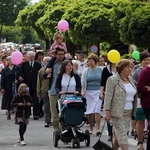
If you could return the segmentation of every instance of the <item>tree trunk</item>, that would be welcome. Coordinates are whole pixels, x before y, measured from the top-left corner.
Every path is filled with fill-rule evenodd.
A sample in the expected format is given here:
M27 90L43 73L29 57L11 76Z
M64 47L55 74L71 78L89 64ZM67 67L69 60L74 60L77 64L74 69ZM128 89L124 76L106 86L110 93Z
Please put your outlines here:
M2 26L1 24L0 29L0 40L1 42L2 34L3 24Z
M45 40L46 44L46 50L47 52L50 48L50 40L48 39Z
M99 58L100 54L100 41L97 45L98 49L97 55Z

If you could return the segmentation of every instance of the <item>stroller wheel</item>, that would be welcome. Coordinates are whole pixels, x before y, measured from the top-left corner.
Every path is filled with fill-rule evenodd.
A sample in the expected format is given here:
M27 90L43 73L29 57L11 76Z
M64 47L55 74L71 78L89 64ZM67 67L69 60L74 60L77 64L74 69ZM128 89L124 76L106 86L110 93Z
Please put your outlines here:
M90 135L89 130L85 130L85 142L86 146L89 146L90 144Z
M75 141L76 143L75 139L72 139L71 142L71 147L74 148L75 148Z
M77 148L80 148L80 140L78 139L76 140Z
M59 132L58 131L54 131L53 134L53 141L54 147L58 147L59 134Z

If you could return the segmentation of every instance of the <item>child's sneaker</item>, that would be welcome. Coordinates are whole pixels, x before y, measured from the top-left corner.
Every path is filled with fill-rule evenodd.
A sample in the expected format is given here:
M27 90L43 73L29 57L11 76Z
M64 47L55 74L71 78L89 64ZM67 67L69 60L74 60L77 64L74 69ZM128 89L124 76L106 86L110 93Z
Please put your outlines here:
M22 141L21 142L22 147L23 145L27 145L26 144L24 140Z
M20 143L21 141L19 137L17 140L17 143Z

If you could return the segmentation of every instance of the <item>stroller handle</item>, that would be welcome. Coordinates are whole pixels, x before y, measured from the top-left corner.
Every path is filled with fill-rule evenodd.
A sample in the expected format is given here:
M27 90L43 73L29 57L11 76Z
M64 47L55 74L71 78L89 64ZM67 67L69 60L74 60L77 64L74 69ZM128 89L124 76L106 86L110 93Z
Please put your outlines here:
M73 92L66 92L63 94L59 94L58 98L59 96L59 99L61 95L67 95L65 94L71 95L75 93ZM81 93L78 93L77 96L81 96Z
M75 93L73 92L66 92L63 94L67 94L70 95Z

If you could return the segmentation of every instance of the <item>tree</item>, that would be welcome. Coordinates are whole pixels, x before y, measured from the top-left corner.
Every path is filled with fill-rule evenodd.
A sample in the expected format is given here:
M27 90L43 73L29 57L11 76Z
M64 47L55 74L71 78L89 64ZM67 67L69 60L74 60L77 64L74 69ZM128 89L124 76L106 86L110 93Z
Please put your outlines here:
M150 30L150 25L149 27L150 21L150 4L148 3L144 3L140 2L142 3L133 3L127 8L126 12L126 16L121 20L120 29L121 40L126 43L130 44L134 44L139 47L147 48L150 47L150 42L149 44L150 38L150 34L149 36Z
M93 44L99 45L100 42L110 42L108 43L114 42L114 41L119 39L119 35L117 31L112 28L111 23L110 16L114 5L111 0L103 0L99 1L95 0L91 1L91 0L81 0L79 1L75 1L70 8L68 8L63 16L64 19L68 20L68 21L70 25L68 33L73 43L85 45L88 47Z
M45 13L36 23L36 25L42 29L44 34L45 34L45 36L49 38L50 40L51 38L51 42L52 44L53 34L57 31L58 31L57 25L60 20L63 19L62 16L64 14L68 7L70 7L72 5L71 0L56 0L58 1L54 1L48 5L50 6L48 7L46 12ZM67 33L64 34L65 40L66 41L67 39L67 47L68 45L69 37L68 39L67 34Z
M36 3L33 5L31 5L20 11L15 22L16 25L21 26L27 29L27 28L31 28L35 30L39 38L43 40L47 43L47 48L49 48L49 40L47 36L46 37L43 31L36 23L40 17L42 17L47 9L48 5L45 1L41 1L37 3Z
M1 39L2 30L4 25L8 25L13 26L14 24L14 22L17 16L19 11L28 5L29 1L30 0L16 0L18 1L14 0L1 0L0 3L0 37Z

